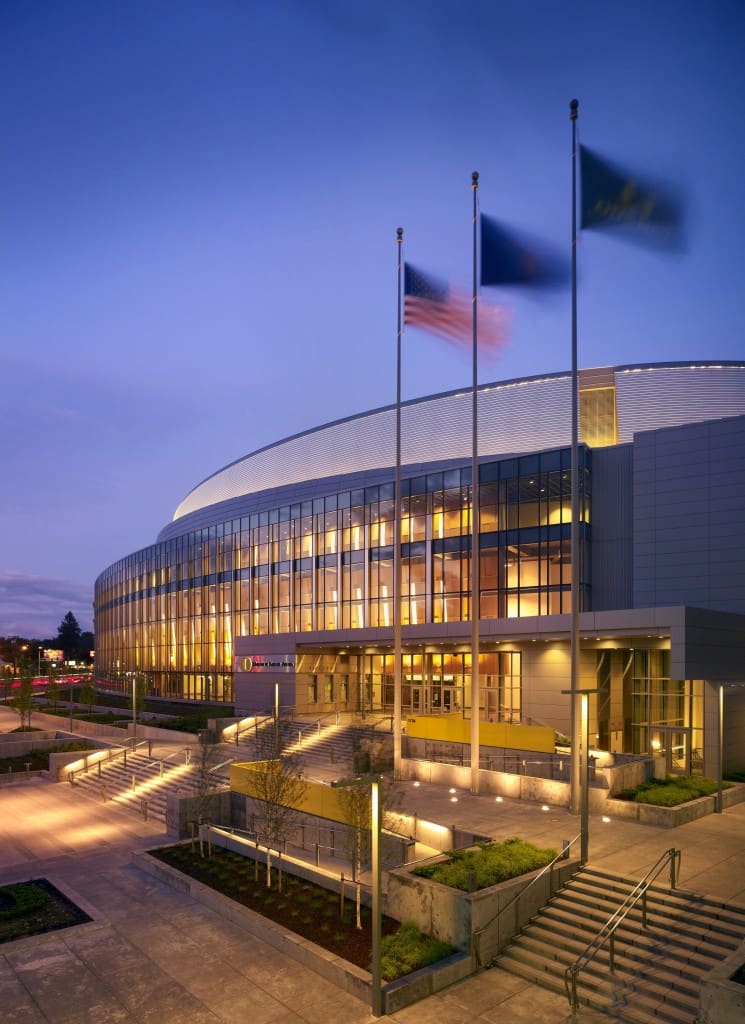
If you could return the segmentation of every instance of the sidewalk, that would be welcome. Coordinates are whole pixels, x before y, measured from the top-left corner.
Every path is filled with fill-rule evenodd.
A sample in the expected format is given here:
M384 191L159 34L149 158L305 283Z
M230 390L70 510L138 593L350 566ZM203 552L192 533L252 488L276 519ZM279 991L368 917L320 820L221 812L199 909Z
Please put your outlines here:
M168 1024L185 1019L194 1024L284 1024L367 1024L374 1020L366 1005L184 896L144 876L131 866L131 851L163 843L162 827L66 786L31 781L0 792L0 883L46 876L87 911L94 921L85 925L0 946L0 1005L16 1024ZM682 849L681 887L745 906L745 803L718 814L669 831L629 822L590 820L590 861L633 878L641 877L663 851L673 846ZM493 968L382 1020L405 1024L570 1024L566 999ZM449 791L442 786L402 784L404 809L430 820L497 838L517 836L555 848L578 833L578 819L559 807L544 811L537 805ZM578 1024L613 1024L612 1018L583 1009Z

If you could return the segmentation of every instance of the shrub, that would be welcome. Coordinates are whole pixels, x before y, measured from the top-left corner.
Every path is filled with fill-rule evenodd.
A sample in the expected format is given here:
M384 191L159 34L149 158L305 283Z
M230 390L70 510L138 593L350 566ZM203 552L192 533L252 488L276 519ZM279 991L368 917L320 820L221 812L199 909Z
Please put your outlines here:
M388 982L393 981L411 972L437 962L455 951L452 947L434 938L421 934L412 922L403 922L395 934L383 938L381 942L381 975Z
M414 873L460 890L470 892L485 888L545 866L557 856L557 851L549 848L543 849L517 838L513 838L500 843L481 843L477 849L452 851L447 861L414 869Z
M30 914L44 906L47 901L47 894L32 882L13 884L0 888L0 921L4 921Z
M711 795L717 791L717 781L697 776L670 776L665 779L651 779L641 784L634 789L626 790L619 794L619 798L656 806L663 806L667 807L676 806L703 796ZM727 788L732 784L725 782L722 787Z
M636 797L636 802L660 806L674 806L717 792L717 783L713 780L697 777L682 777L680 778L670 778L657 785L638 791Z

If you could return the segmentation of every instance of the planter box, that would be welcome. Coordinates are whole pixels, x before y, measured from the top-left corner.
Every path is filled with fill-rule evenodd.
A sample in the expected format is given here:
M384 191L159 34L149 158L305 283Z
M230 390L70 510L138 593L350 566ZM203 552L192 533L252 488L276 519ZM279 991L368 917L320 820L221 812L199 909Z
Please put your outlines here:
M419 930L451 945L473 958L475 966L487 964L569 879L579 868L579 858L561 860L541 877L541 869L476 892L468 893L414 874L410 869L401 868L389 873L387 913L401 921L413 921ZM446 858L435 858L429 863L435 863ZM530 887L524 898L517 898ZM512 903L512 910L502 913Z
M701 981L699 997L699 1014L697 1019L703 1024L725 1024L725 1022L737 1022L745 1020L745 984L732 980L733 976L745 965L745 943L741 943L740 947L724 961L711 970Z
M716 795L709 795L672 807L663 807L647 804L611 799L607 801L605 813L612 817L616 817L664 828L673 828L716 812ZM730 788L723 790L722 796L723 810L745 801L745 784L733 783Z
M221 917L239 926L367 1004L372 1005L372 979L370 973L352 964L335 954L286 929L145 853L133 852L132 863L145 873L213 910ZM390 1014L468 976L472 971L471 958L462 954L456 954L436 964L411 974L382 988L382 1007L384 1014Z

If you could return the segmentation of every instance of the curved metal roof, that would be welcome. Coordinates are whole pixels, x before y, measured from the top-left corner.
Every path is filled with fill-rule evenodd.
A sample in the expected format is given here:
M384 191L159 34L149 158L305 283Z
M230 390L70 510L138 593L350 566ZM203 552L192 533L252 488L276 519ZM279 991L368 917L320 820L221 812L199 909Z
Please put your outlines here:
M228 499L311 480L390 467L395 463L395 406L387 406L313 428L251 453L217 471L190 491L174 512L173 521ZM745 363L692 363L644 364L581 372L589 378L601 375L615 383L617 443L630 442L635 432L745 414ZM571 375L566 372L486 384L479 387L479 456L501 456L562 446L571 443ZM402 464L415 464L470 457L472 390L461 389L409 401L402 406Z

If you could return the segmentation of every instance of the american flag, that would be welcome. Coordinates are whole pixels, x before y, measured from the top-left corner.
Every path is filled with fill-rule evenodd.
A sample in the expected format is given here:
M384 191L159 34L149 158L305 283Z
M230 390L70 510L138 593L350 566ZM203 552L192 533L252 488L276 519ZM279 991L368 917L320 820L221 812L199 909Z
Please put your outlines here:
M435 334L463 349L472 346L473 332L472 320L473 300L468 294L430 277L405 262L404 269L404 323ZM479 303L478 310L478 348L494 352L504 347L507 339L509 320L508 312L505 308Z

